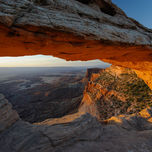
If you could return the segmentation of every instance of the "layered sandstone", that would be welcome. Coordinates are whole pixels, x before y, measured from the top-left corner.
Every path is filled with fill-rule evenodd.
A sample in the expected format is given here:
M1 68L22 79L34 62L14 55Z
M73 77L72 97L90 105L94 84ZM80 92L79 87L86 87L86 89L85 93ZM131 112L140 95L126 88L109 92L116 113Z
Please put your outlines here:
M122 151L125 152L132 151L139 152L137 151L146 152L151 152L152 147L151 143L152 133L152 127L151 123L152 113L152 109L148 108L135 115L125 115L121 116L113 117L101 123L95 118L88 114L80 113L75 114L66 116L62 118L51 120L53 119L37 124L30 124L21 120L15 119L9 123L9 127L5 127L0 133L0 152L11 152L15 151L30 152L45 152L56 151L75 152L79 151L86 152L90 152L94 151L99 152L105 151L114 152ZM14 111L10 108L4 111L6 116L7 114L7 118L11 119L13 115L9 115L10 111ZM3 103L8 104L8 102L0 100L1 105Z
M122 114L133 114L137 113L148 106L152 107L152 92L145 82L140 78L138 76L134 71L130 69L117 66L111 66L110 68L104 69L88 69L87 76L86 74L86 79L88 79L88 84L86 85L83 98L79 111L83 111L87 112L96 117L100 120L104 120L109 118L113 116L116 116Z
M0 37L0 45L2 50L0 53L1 56L16 56L23 55L46 54L52 55L64 58L68 60L86 60L99 58L100 59L106 59L132 62L133 60L146 61L144 60L151 61L151 56L150 56L152 41L152 32L135 21L127 17L122 10L109 1L102 0L92 1L90 0L86 3L82 1L72 0L59 0L55 1L49 0L42 1L32 0L27 0L21 1L17 0L0 0Z
M151 60L152 61L151 53L152 49L152 31L146 28L136 21L126 16L124 12L109 0L98 0L94 1L90 0L86 1L80 0L47 0L43 1L39 0L26 0L22 1L18 0L0 0L0 45L1 49L0 56L13 56L34 55L38 54L51 55L69 60L83 60L100 59L106 61L115 65L119 65L148 73L146 77L142 75L142 77L149 86L152 87L151 82L151 74L149 74L152 68Z

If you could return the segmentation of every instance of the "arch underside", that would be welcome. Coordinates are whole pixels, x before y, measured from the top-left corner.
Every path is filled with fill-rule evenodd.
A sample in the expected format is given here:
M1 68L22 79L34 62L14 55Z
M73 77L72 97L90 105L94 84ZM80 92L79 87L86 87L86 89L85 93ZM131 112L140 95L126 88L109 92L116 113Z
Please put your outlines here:
M44 4L39 1L31 1L27 0L22 2L20 1L9 1L0 0L0 56L18 56L42 54L45 55L51 55L68 60L80 60L85 61L87 60L98 59L117 65L134 69L139 76L144 79L147 84L152 87L151 81L152 61L152 31L144 27L133 19L128 18L122 10L109 1L102 0L100 1L87 1L87 3L72 0L64 2L60 0L56 1L47 0ZM112 8L116 13L112 15L108 14L108 10L103 11L108 4L108 9Z

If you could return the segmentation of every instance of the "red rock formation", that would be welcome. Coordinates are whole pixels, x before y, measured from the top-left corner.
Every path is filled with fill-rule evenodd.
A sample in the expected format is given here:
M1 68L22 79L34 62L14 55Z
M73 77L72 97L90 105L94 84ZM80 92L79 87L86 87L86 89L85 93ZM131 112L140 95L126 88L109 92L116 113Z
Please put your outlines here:
M144 81L138 77L136 73L133 70L116 66L111 66L110 68L104 69L90 69L88 70L86 75L86 79L88 79L88 82L85 88L83 99L79 109L80 112L87 112L96 117L100 120L103 120L119 114L131 114L136 113L140 111L148 106L152 106L152 102L151 91Z
M123 11L108 0L98 0L94 1L90 0L85 1L77 0L54 1L48 0L43 1L33 0L18 1L14 0L0 0L0 56L13 56L34 55L38 54L51 55L69 60L84 60L99 59L106 61L115 65L119 65L142 71L149 73L152 69L152 57L151 53L152 49L152 31L144 27L134 20L127 17ZM151 86L151 73L148 79L146 75L145 81ZM143 74L142 77L144 79Z
M4 0L0 0L0 56L13 56L34 55L38 54L51 55L69 60L83 60L100 59L116 65L127 67L137 70L138 75L144 79L152 89L151 81L152 61L152 31L144 27L134 20L127 17L119 8L112 4L110 0L51 0ZM121 116L107 121L110 125L106 126L102 125L94 118L87 114L69 123L63 124L57 124L64 120L56 121L57 125L50 126L46 124L35 126L19 120L17 113L13 111L8 103L0 98L0 110L3 114L0 120L0 131L3 131L0 135L0 151L5 152L19 151L28 152L35 151L39 152L60 151L85 151L83 152L94 151L98 152L103 151L119 152L137 151L151 152L152 127L150 122L152 114L149 115L144 112L139 115L127 116ZM96 106L87 91L82 102L88 101L86 106L82 108L98 116L98 112L94 110ZM101 92L95 97L100 98L100 93L107 94L106 90L101 89L99 85L89 83L89 89L97 89ZM91 80L94 81L98 76L96 73ZM6 111L2 107L7 107ZM69 120L67 116L65 119ZM51 124L55 124L53 121Z

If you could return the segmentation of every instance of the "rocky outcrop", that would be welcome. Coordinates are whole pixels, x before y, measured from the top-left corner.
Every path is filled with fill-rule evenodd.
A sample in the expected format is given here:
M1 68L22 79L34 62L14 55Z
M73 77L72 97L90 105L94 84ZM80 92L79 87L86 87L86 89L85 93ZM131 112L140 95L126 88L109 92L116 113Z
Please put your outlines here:
M17 0L0 0L0 47L3 49L0 53L1 56L17 56L22 55L47 54L52 55L70 60L75 60L106 59L110 62L125 62L125 61L129 62L138 61L138 62L151 61L152 31L144 27L134 20L127 17L121 9L116 6L109 0L98 0L94 1L90 0L86 1L80 0L47 0L43 1L37 0L27 0L21 1Z
M44 46L38 46L43 49L48 45L52 46L50 41L58 39L57 35L60 34L71 35L74 39L74 36L77 40L76 42L71 39L71 46L80 46L80 40L83 41L84 39L93 40L100 40L102 46L102 41L110 41L113 43L117 42L122 43L138 45L152 45L151 41L152 31L147 29L138 23L131 19L126 16L123 11L116 6L110 1L102 0L93 1L91 0L86 3L86 2L75 0L66 1L60 0L54 1L50 0L40 1L36 0L14 1L6 0L8 1L0 0L1 5L0 9L1 15L1 28L8 28L9 32L7 36L10 40L18 37L18 42L22 44L24 48L28 42L31 46L36 46L36 36L38 39L47 38L49 44L41 42ZM21 36L26 36L26 42L20 40ZM54 30L54 35L49 35L52 33ZM33 40L29 41L33 36ZM53 39L50 37L47 36L53 36ZM61 42L66 44L66 41ZM8 32L6 29L4 32ZM84 46L83 42L81 45ZM15 54L12 50L11 52ZM51 50L52 48L48 49ZM60 45L60 43L57 44Z
M144 109L138 113L136 114L128 115L124 115L114 116L109 119L105 120L104 122L108 124L116 124L114 125L120 126L128 130L135 130L133 129L137 130L142 131L151 129L152 125L152 118L151 120L152 114L152 109L151 107L147 107L149 108Z
M0 45L1 49L0 56L13 56L34 55L38 54L51 55L69 60L83 60L100 59L118 66L122 66L138 70L142 73L147 73L147 75L140 74L141 78L152 88L151 76L152 66L152 59L151 55L152 47L152 30L146 28L136 21L126 16L124 12L109 0L63 0L43 0L45 1L37 0L27 0L21 1L17 0L0 0Z
M86 79L88 79L88 84L86 85L83 98L79 111L83 111L87 112L96 117L100 120L104 120L109 118L113 116L116 116L122 114L132 114L137 113L148 106L152 107L152 98L151 96L152 92L145 82L137 76L137 75L133 70L116 66L111 66L110 68L104 69L89 69L86 76Z
M101 123L94 117L88 114L82 113L78 113L73 115L69 115L62 118L48 120L44 122L37 124L30 124L21 120L16 119L13 123L9 123L9 127L5 127L0 133L0 152L11 152L15 151L30 152L46 152L55 151L76 152L80 151L87 152L91 152L93 151L100 152L104 151L115 152L121 151L126 152L130 151L139 152L151 152L152 147L151 143L152 135L152 127L151 123L152 113L152 109L148 108L135 115L128 115L113 117ZM13 110L8 108L5 112L6 114ZM7 119L8 118L12 118L12 115L8 115ZM1 99L0 101L1 105L3 103Z
M0 133L6 129L11 126L18 120L19 120L19 117L16 111L12 109L12 106L2 94L0 94Z

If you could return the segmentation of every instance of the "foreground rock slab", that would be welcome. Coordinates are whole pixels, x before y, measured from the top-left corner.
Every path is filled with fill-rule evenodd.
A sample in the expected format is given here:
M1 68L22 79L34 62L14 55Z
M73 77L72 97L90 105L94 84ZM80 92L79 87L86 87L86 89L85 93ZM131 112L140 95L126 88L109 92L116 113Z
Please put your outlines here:
M73 116L71 115L67 116L64 118L55 121L51 120L51 124L48 120L39 124L34 125L23 121L18 119L11 124L3 129L0 133L0 152L17 152L15 151L24 152L60 152L90 152L94 151L99 152L116 152L121 151L126 152L130 151L139 152L151 152L152 146L152 125L151 121L152 115L152 109L151 108L143 110L139 115L113 117L103 123L99 122L96 118L88 114L75 114L75 119L69 121L63 122L63 119L68 120ZM10 112L10 108L5 112L5 116ZM7 117L11 119L11 116ZM2 103L1 99L0 103Z
M0 132L1 132L12 125L14 123L18 120L19 120L19 117L16 111L12 109L12 105L9 103L7 99L5 99L5 98L1 93L0 95Z

